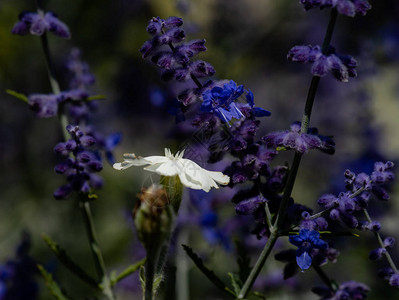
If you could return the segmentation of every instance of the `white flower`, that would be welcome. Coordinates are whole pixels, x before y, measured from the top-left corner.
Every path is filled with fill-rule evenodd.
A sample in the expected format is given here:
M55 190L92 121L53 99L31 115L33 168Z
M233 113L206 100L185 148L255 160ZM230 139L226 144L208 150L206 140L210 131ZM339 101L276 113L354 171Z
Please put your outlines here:
M130 154L128 153L123 155L124 161L120 163L116 163L112 166L118 170L123 170L133 166L143 166L148 165L143 169L165 176L178 176L182 184L187 187L194 189L201 189L207 192L213 187L218 188L217 183L224 185L228 185L230 178L221 172L211 171L202 168L194 162L188 159L183 158L184 151L178 152L174 156L169 149L165 148L165 156L159 156L137 157L134 153Z

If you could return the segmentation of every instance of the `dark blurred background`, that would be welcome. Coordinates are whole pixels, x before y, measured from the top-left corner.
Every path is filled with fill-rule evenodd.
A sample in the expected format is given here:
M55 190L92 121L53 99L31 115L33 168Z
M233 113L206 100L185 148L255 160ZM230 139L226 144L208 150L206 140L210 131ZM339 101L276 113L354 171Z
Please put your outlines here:
M72 39L66 40L48 35L57 75L64 90L67 86L65 62L72 48L79 47L97 80L92 93L105 95L93 119L94 124L106 134L121 132L124 138L114 153L118 161L126 151L146 155L162 155L164 147L178 148L181 141L174 140L176 127L174 116L167 113L163 103L176 95L176 85L160 81L158 68L142 59L138 49L149 37L145 29L151 16L178 16L183 18L187 39L206 38L208 51L199 56L214 65L218 79L232 79L254 92L256 104L272 112L272 116L262 120L259 137L270 131L286 129L293 121L300 120L311 77L309 65L301 65L287 62L286 55L291 46L305 44L321 44L329 15L329 10L305 12L297 0L201 0L139 0L91 1L76 0L72 1L44 1L45 10L54 11L70 28ZM72 199L56 202L51 193L66 179L54 175L53 167L58 161L52 149L62 138L57 119L37 119L23 102L7 94L4 90L9 89L28 95L32 93L51 93L39 39L32 36L15 36L10 33L20 11L35 11L35 0L0 0L0 162L3 172L0 178L0 264L11 258L24 230L29 231L32 239L31 255L53 273L74 298L82 299L91 293L89 288L75 279L54 257L42 240L41 234L46 233L68 250L71 256L93 273L89 248L77 203ZM358 62L358 77L342 84L329 75L322 79L315 103L311 125L318 128L323 135L334 135L337 146L335 156L312 152L303 159L293 196L298 201L316 209L316 202L321 193L335 193L344 190L343 173L347 167L356 172L370 171L374 160L390 160L398 163L399 137L399 4L396 0L370 1L373 7L366 16L352 18L339 16L332 42L338 53L354 55ZM149 175L142 170L118 172L106 163L102 174L106 183L93 207L100 242L105 254L105 260L110 270L118 270L144 256L135 234L130 215L137 194ZM394 299L396 295L392 288L376 275L378 267L386 263L368 261L368 252L378 246L371 233L366 233L360 238L344 238L339 243L341 255L338 263L326 266L327 272L340 281L351 280L362 281L371 287L370 299ZM220 275L231 271L234 250L228 250L217 244L209 246L209 242L199 229L188 226L186 239ZM257 290L271 289L274 296L267 299L318 299L308 289L315 283L320 283L311 270L301 274L286 289L280 279L272 288L259 281ZM382 235L398 235L398 184L394 183L389 203L376 203L376 217L383 224ZM189 263L190 299L223 299L222 295ZM118 299L137 299L141 298L135 274L117 287ZM217 205L220 225L234 216L234 206L226 199ZM271 260L264 272L265 278L282 269L282 264ZM50 293L45 290L43 280L37 276L41 299L51 299ZM284 153L275 164L291 160L291 153ZM397 262L398 246L392 251ZM180 252L177 259L185 259Z

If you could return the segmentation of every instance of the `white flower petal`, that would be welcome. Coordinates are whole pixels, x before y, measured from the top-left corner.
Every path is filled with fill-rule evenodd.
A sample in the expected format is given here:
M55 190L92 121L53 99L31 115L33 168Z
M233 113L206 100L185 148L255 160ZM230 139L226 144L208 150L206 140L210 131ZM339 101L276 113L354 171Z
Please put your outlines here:
M124 154L124 161L121 163L115 163L113 167L118 170L123 170L132 166L146 166L144 169L148 171L154 172L160 175L169 176L173 176L178 175L182 184L187 187L194 189L201 189L207 192L212 188L218 188L218 183L225 185L229 183L230 178L221 172L211 171L204 169L194 162L188 159L183 159L184 150L173 155L169 149L165 147L165 156L158 156L138 157L134 154Z
M167 162L153 164L146 167L143 169L145 170L157 173L157 174L165 176L173 176L178 175L179 172L178 171L175 164L174 165L173 161L168 160Z

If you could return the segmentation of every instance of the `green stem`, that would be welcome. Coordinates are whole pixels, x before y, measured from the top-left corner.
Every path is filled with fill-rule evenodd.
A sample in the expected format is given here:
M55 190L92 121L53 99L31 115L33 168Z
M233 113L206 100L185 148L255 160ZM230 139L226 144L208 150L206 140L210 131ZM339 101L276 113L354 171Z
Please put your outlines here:
M99 277L102 282L102 288L103 292L110 300L114 300L115 298L112 292L110 280L106 272L105 264L103 258L102 253L98 244L97 235L95 229L92 215L90 205L87 201L81 201L79 203L89 240L91 250L94 258L95 264L96 269Z
M237 299L245 299L261 270L265 263L275 244L278 238L278 233L276 232L272 232L268 240L267 241L265 246L257 260L249 275L240 291L239 296L238 294Z
M395 274L399 274L399 272L393 260L388 251L385 251L384 254L390 266L395 273ZM374 235L375 235L381 248L385 248L385 246L382 238L379 232L374 231ZM364 207L363 212L368 222L371 223L372 221L372 220L366 208L365 209Z
M87 231L91 248L95 261L97 271L99 276L102 281L102 285L103 293L111 300L115 299L111 286L111 282L105 271L105 266L101 251L98 245L91 212L90 205L87 201L81 201L80 206ZM40 38L45 60L49 81L53 94L59 94L61 91L60 86L56 78L49 47L49 45L46 32ZM64 112L64 106L62 103L58 108L58 116L65 142L69 139L69 135L66 129L67 124L69 123L66 115ZM37 12L43 16L44 12L41 0L36 0Z
M153 294L154 290L153 289L153 285L154 281L160 253L160 248L158 247L150 247L150 249L147 249L147 259L145 265L145 288L144 299L147 300L153 300L154 296Z

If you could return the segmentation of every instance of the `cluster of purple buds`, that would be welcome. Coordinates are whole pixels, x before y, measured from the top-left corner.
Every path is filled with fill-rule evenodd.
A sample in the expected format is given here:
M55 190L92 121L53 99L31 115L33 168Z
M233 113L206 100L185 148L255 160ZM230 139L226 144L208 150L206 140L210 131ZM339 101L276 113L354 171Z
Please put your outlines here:
M80 89L85 90L89 86L93 85L95 83L95 79L94 75L90 72L90 68L88 64L81 59L81 51L77 48L72 48L69 58L66 64L67 69L72 73L73 77L70 81L70 89Z
M70 89L82 91L87 94L87 97L91 95L88 87L95 83L95 77L90 71L89 65L81 59L81 53L79 49L76 48L72 49L66 64L67 69L69 70L72 76L69 82ZM73 101L68 107L68 112L70 119L70 123L78 124L89 119L91 113L97 109L97 101ZM89 100L85 98L81 100Z
M59 106L69 101L77 103L87 99L89 95L86 91L79 89L73 89L75 90L64 91L58 94L32 94L28 96L28 104L30 109L34 111L37 117L42 118L48 118L52 117L57 116L59 110Z
M186 43L182 43L185 38L185 31L179 27L183 24L182 19L177 17L170 17L165 20L158 17L153 17L149 22L147 28L147 32L153 36L150 40L146 41L140 49L143 59L151 55L151 61L157 65L162 69L162 73L161 78L166 81L173 79L180 82L191 79L196 80L197 88L188 90L182 93L178 97L179 101L186 106L190 104L194 101L196 96L200 95L203 87L197 78L208 77L214 75L216 70L207 62L200 60L191 61L193 56L201 52L206 51L205 40L194 40Z
M284 148L293 149L302 154L307 152L311 149L318 149L328 154L333 154L335 151L335 144L331 137L319 135L317 128L309 128L307 133L301 133L301 122L295 122L290 126L290 130L280 131L268 134L262 138L268 148L277 148L281 147Z
M327 287L323 286L316 287L312 289L313 292L321 297L320 300L339 300L343 299L352 300L362 300L367 298L367 295L370 289L365 284L354 281L348 281L339 285L338 289L334 291Z
M373 195L378 199L387 201L389 199L389 195L384 186L389 183L395 178L391 168L395 165L389 161L385 163L381 162L375 163L373 172L369 175L362 173L356 174L347 169L345 172L345 176L346 192L342 192L337 196L330 194L326 194L319 198L318 203L321 206L325 209L330 209L330 218L334 220L342 221L342 223L351 228L357 228L363 230L367 229L373 231L377 231L381 228L378 222L359 222L354 214L362 209L367 208L371 195Z
M205 40L194 40L183 43L185 36L185 32L180 27L183 23L182 19L175 17L170 17L165 20L158 17L153 17L150 21L146 31L154 37L144 43L140 50L144 58L151 56L151 61L160 67L162 70L161 78L166 81L173 79L179 82L191 80L195 83L196 87L186 89L178 94L177 98L181 105L181 111L187 111L191 105L202 100L202 103L199 110L204 113L214 113L223 123L228 123L233 119L239 119L244 118L244 114L241 110L237 101L240 96L246 93L246 103L241 105L249 107L252 113L258 117L270 115L270 112L254 106L253 95L248 91L244 90L242 85L238 85L233 81L217 81L209 80L202 84L199 79L215 75L215 69L207 62L200 60L192 60L193 56L201 52L206 51Z
M30 34L38 36L42 36L46 31L52 32L56 36L64 38L70 38L71 36L70 32L66 24L60 21L55 13L51 12L44 13L42 12L24 12L19 15L19 21L15 24L12 30L12 34L25 35Z
M287 59L290 61L302 63L312 63L311 73L315 76L322 77L326 75L329 72L338 80L342 82L348 82L349 77L356 77L357 75L356 71L357 63L353 57L348 55L342 55L335 53L335 50L332 46L325 54L321 52L320 46L302 45L300 46L295 46L288 52Z
M72 138L68 141L57 144L54 149L55 152L65 157L66 159L63 163L59 164L55 167L55 172L59 174L63 174L67 176L67 184L60 187L54 192L54 197L57 199L64 199L74 191L80 192L86 194L91 192L93 188L97 189L102 187L103 183L102 178L95 173L102 170L102 163L93 152L88 149L95 144L96 140L91 136L84 134L84 132L80 130L78 126L68 125L66 129Z
M300 0L300 3L304 5L305 10L310 10L310 9L319 7L320 9L327 8L336 8L338 12L344 15L348 16L353 17L357 14L364 16L368 10L372 8L370 4L367 0Z

